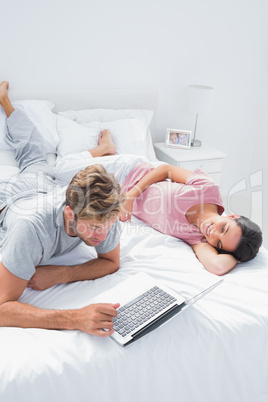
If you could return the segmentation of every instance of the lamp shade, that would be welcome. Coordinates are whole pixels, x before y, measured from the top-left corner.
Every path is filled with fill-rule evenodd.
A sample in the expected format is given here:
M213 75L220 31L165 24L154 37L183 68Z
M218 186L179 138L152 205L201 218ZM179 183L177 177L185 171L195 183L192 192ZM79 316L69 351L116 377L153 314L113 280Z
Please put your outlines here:
M188 108L189 112L198 113L211 113L214 92L214 88L209 86L199 85L190 85L188 88Z

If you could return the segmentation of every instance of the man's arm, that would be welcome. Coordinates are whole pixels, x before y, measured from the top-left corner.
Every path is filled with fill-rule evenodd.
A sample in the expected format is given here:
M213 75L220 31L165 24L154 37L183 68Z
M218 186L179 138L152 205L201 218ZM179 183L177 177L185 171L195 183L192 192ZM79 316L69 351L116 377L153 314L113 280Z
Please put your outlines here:
M127 192L125 201L119 215L119 219L124 222L125 221L130 220L134 202L137 197L151 185L158 182L166 180L168 178L175 182L180 183L185 183L187 179L192 173L192 172L182 168L167 164L163 164L153 169L142 178L132 189Z
M200 243L191 246L199 260L208 271L212 273L220 276L225 274L231 270L237 264L237 260L233 256L229 254L219 254L216 249L209 244L200 242Z
M0 264L0 327L44 328L45 329L77 329L87 333L104 337L109 336L114 332L112 319L117 315L116 309L120 304L95 304L84 307L80 309L68 310L52 310L40 309L27 304L24 304L17 301L25 289L27 284L27 280L20 279L8 271L2 262ZM109 331L102 331L106 329Z
M94 259L82 264L71 266L50 265L40 266L36 268L36 272L28 283L28 286L36 290L44 290L60 283L67 283L71 282L96 279L118 271L119 266L120 252L120 244L118 244L114 250L104 254L98 254L98 258Z

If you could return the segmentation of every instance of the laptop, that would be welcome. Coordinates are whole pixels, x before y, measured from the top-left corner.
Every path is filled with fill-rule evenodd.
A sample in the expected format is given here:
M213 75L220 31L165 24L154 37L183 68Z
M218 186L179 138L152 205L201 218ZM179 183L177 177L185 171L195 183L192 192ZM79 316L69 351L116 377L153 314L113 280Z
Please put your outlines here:
M120 307L117 310L117 317L113 319L115 332L110 337L121 346L127 346L143 336L166 322L174 316L192 305L221 283L224 279L217 279L213 280L213 284L203 290L188 300L145 273L138 273L125 280L97 297L97 302L108 303L120 303Z

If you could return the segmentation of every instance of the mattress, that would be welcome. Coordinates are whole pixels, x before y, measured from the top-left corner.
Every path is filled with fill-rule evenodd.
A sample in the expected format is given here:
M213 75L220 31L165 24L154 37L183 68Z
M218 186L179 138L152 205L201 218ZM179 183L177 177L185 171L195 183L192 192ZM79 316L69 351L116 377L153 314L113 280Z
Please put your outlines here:
M231 271L223 276L224 282L195 304L160 327L125 348L121 347L110 338L101 338L78 331L12 328L0 328L0 400L4 402L41 402L51 400L70 402L76 400L80 402L137 402L165 401L196 402L268 402L268 291L268 251L262 247L256 258L246 263L240 263ZM190 246L175 238L158 232L132 216L131 222L122 223L120 267L117 272L99 279L58 285L43 291L26 288L19 301L41 308L52 309L76 309L95 302L101 293L138 272L144 272L161 281L165 285L189 298L208 286L214 279L214 275L209 273L196 258ZM69 265L83 263L96 256L95 250L82 244L69 254L51 259L48 263ZM7 159L0 165L0 179L4 180L18 173L18 168L12 164L6 167ZM81 109L89 98L83 93L84 102L78 104ZM63 91L61 99L69 99ZM23 93L18 97L23 100ZM78 95L71 99L79 99Z
M77 331L10 328L0 328L0 393L2 401L46 401L52 398L70 402L74 400L85 401L175 401L241 401L245 402L264 401L268 394L267 382L268 364L268 298L267 294L268 272L268 251L262 248L257 257L249 263L240 264L224 277L224 282L190 308L128 347L123 348L109 338L100 338ZM25 290L19 301L43 308L71 309L81 307L93 302L97 295L137 272L144 272L160 280L166 285L188 298L201 290L210 280L211 276L196 259L190 247L181 241L154 230L133 217L131 222L121 223L122 227L120 268L115 274L94 280L58 285L45 291ZM75 252L60 258L60 262L68 264L83 262L94 256L94 251L82 245ZM51 263L59 261L58 256Z

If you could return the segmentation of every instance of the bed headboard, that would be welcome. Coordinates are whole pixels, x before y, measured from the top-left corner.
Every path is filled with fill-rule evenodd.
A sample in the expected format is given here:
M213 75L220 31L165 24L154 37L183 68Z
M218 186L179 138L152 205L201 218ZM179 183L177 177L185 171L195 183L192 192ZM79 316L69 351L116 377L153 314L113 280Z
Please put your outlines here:
M11 90L9 94L11 101L26 99L41 99L50 101L55 105L54 112L57 112L71 109L76 110L99 108L126 109L144 109L153 110L154 114L150 128L152 136L154 139L155 127L155 122L157 106L157 91L152 89L51 89L29 90Z

